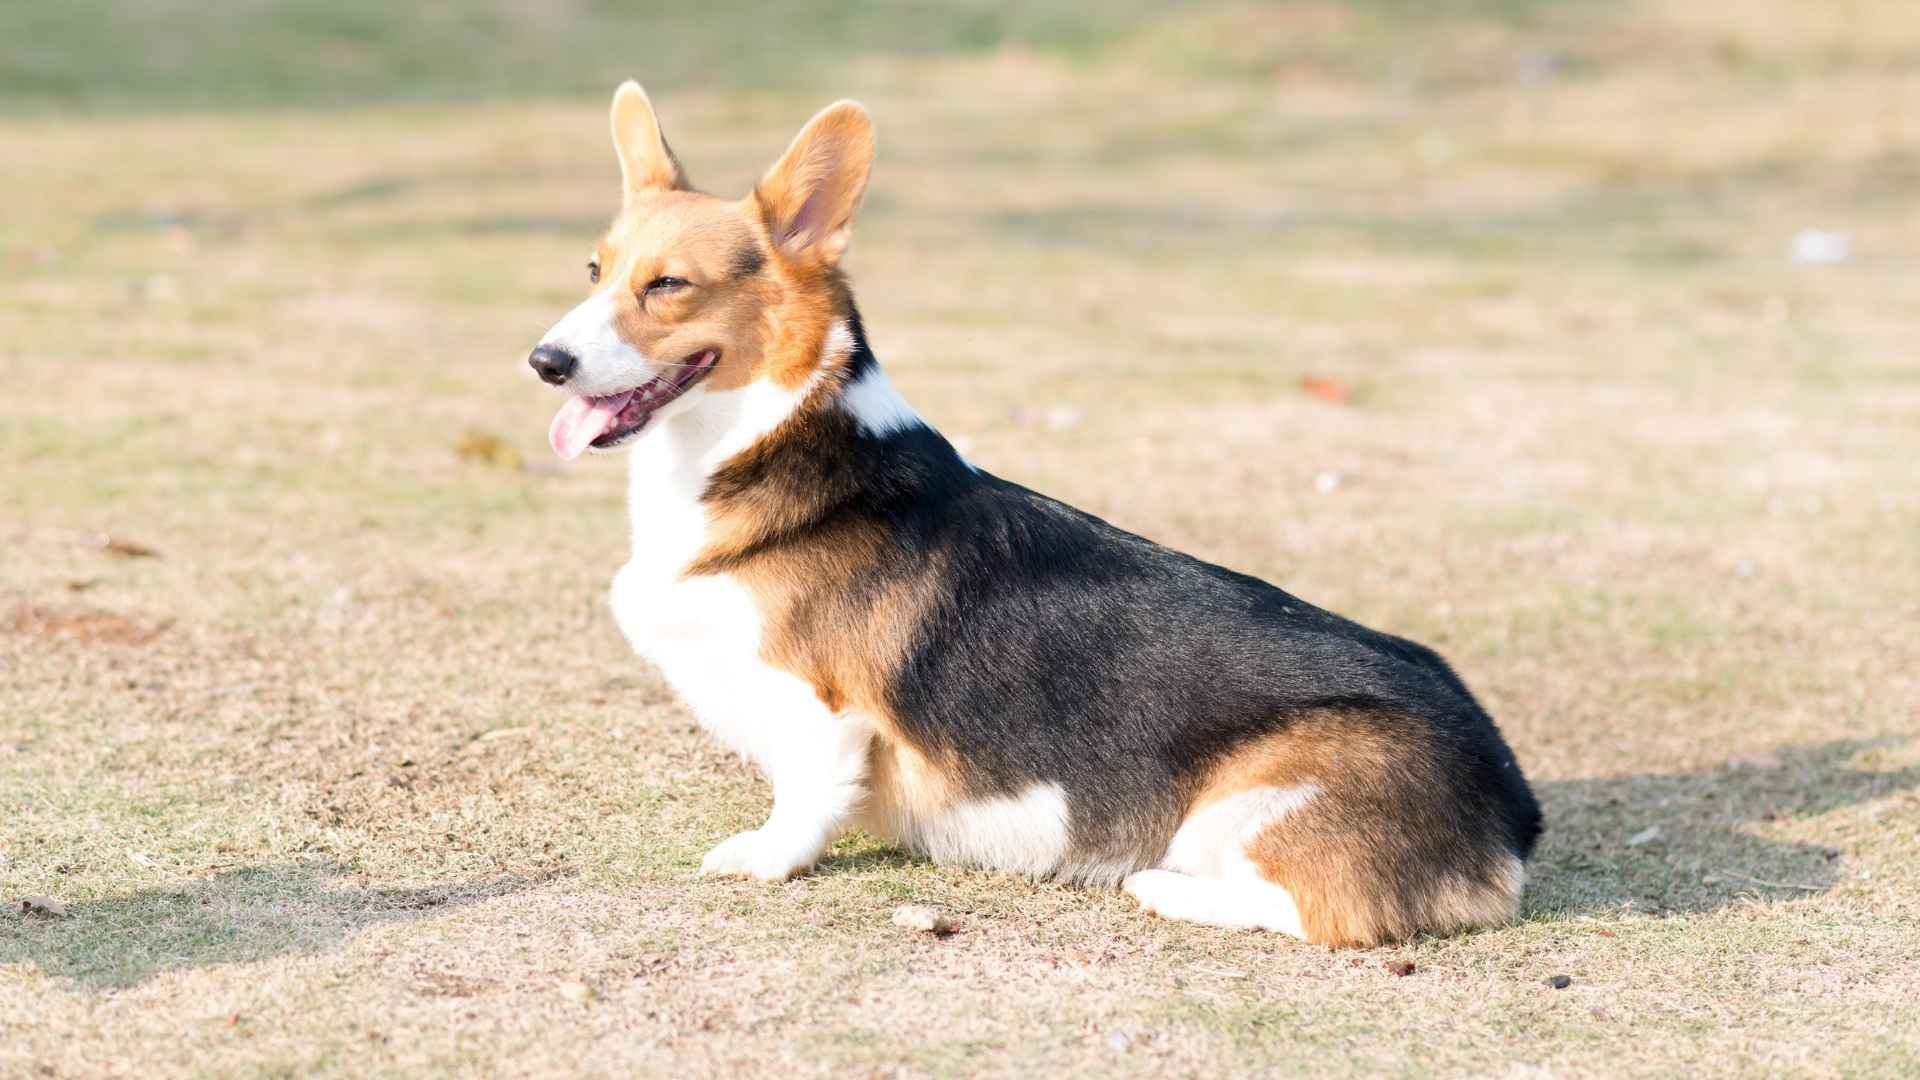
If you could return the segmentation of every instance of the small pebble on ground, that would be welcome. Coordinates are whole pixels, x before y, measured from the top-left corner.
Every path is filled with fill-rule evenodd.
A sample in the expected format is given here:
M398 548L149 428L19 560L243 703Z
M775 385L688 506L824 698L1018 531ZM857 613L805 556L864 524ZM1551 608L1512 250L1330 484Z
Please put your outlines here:
M944 936L953 932L951 920L943 914L923 905L901 905L894 910L892 917L893 924L904 929L918 931L940 936Z

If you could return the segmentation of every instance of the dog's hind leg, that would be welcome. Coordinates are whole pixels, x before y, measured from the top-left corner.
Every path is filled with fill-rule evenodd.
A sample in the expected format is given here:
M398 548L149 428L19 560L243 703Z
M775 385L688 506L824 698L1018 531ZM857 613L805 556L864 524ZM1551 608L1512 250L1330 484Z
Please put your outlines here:
M1203 878L1164 869L1151 869L1134 873L1123 882L1123 889L1140 903L1142 911L1165 918L1232 929L1265 930L1304 939L1305 934L1297 907L1286 889L1255 877Z
M1143 911L1166 918L1234 929L1259 929L1305 938L1299 910L1289 890L1264 878L1245 850L1248 844L1266 825L1302 807L1318 793L1316 788L1267 786L1253 789L1213 802L1190 815L1176 833L1159 868L1140 871L1128 877L1122 888L1139 902Z
M1369 947L1422 933L1447 934L1508 922L1517 916L1532 805L1511 766L1492 753L1466 753L1434 722L1385 711L1328 712L1308 715L1227 757L1214 771L1211 788L1231 793L1210 798L1204 790L1176 832L1157 871L1178 871L1198 880L1182 883L1156 871L1127 887L1150 911L1225 926L1286 922L1308 942L1339 947Z

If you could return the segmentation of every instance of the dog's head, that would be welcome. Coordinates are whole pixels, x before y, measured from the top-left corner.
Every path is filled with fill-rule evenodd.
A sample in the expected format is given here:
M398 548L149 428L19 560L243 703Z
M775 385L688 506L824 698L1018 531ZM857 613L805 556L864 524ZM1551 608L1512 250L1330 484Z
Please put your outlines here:
M804 385L835 352L825 347L830 329L851 307L839 266L875 155L872 125L864 107L844 100L814 116L748 196L735 202L694 191L662 134L653 106L640 86L628 81L616 91L611 110L612 133L623 178L624 204L587 264L592 293L546 334L528 360L539 377L571 395L550 427L550 444L563 459L628 443L646 430L701 407L702 401L767 379L789 389Z

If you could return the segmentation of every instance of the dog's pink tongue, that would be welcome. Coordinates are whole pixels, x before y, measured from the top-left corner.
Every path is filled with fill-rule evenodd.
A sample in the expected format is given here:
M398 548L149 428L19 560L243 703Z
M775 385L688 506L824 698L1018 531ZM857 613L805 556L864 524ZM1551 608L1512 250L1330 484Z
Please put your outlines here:
M591 397L577 396L569 399L557 413L550 427L550 443L557 456L570 461L580 456L591 443L609 429L632 396L631 392L605 397Z

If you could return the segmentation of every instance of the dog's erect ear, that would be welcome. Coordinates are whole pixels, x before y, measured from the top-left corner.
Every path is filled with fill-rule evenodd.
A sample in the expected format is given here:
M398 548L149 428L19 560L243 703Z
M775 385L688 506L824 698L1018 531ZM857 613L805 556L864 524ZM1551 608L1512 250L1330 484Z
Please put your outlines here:
M611 126L613 139L622 170L624 195L629 199L636 194L651 191L688 188L688 179L661 132L656 114L646 93L636 82L629 80L616 89L611 108Z
M830 265L838 261L848 245L852 223L866 187L875 152L873 125L865 108L853 101L841 101L821 111L804 127L783 156L762 179L754 194L774 244L788 257L816 257Z

